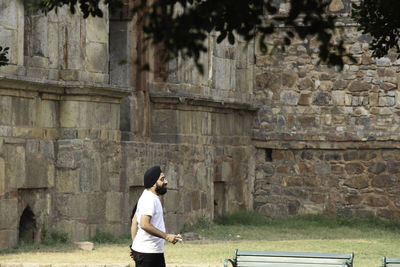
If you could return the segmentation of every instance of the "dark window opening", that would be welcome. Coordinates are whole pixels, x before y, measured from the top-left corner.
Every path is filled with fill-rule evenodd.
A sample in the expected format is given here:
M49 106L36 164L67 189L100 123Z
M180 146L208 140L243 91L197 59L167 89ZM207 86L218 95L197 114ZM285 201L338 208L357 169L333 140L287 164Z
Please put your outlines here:
M226 199L225 194L225 183L222 181L214 181L214 218L222 216L225 213L226 209L225 204L226 206L225 199Z
M23 212L20 219L19 228L19 240L25 242L30 243L34 242L34 237L36 229L36 223L35 216L30 207L28 205Z
M265 151L265 161L268 162L272 162L272 149L268 148L266 148Z

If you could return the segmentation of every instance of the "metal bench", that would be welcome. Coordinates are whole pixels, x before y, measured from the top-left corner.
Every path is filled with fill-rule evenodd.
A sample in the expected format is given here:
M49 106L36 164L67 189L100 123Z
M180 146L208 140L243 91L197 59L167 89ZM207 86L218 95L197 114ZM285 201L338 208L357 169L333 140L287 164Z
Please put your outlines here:
M388 258L384 256L383 259L383 267L400 267L400 258Z
M352 267L353 263L354 253L348 254L315 253L289 252L272 252L250 251L242 251L236 249L234 255L234 259L226 259L224 263L224 267L227 267L230 262L233 267L256 267L260 266L273 267Z

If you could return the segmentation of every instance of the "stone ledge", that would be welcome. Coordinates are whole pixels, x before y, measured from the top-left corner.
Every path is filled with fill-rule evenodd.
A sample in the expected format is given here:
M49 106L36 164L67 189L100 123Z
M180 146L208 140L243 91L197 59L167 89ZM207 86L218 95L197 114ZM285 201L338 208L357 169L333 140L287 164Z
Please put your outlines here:
M225 100L217 99L210 97L206 97L198 95L190 94L176 93L172 94L166 93L150 93L150 98L153 103L164 104L174 104L172 105L184 104L196 106L203 106L217 108L230 109L241 110L245 110L249 112L255 112L259 108L250 102L245 101L241 101L230 99Z
M340 149L338 150L347 149L400 149L400 141L391 141L393 140L385 141L341 141L343 142L333 141L290 141L272 140L268 141L254 140L253 138L252 143L256 148L261 148L284 149L322 149L333 150Z
M49 93L59 95L76 95L103 96L115 98L121 98L130 94L134 90L130 87L120 87L107 84L98 84L87 82L84 83L80 82L76 82L54 81L42 79L35 79L18 76L6 76L0 74L0 89L19 90L44 93Z

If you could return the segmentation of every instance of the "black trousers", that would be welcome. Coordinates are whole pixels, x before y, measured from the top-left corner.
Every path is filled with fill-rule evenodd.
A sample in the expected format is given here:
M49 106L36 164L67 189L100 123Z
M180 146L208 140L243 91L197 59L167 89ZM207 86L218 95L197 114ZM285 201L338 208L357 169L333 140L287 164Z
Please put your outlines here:
M132 252L136 267L166 267L165 261L163 253L141 253L136 251L132 251Z

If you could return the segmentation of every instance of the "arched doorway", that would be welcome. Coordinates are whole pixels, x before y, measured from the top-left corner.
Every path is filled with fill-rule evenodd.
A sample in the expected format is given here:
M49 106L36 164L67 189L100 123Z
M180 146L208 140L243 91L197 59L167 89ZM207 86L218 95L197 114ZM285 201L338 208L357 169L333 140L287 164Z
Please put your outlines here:
M30 207L28 205L23 212L20 219L19 228L19 240L22 241L31 243L34 242L34 237L36 229L36 223L35 216Z

